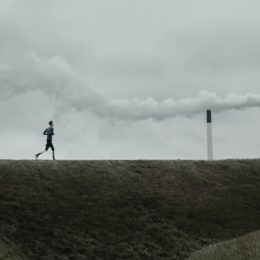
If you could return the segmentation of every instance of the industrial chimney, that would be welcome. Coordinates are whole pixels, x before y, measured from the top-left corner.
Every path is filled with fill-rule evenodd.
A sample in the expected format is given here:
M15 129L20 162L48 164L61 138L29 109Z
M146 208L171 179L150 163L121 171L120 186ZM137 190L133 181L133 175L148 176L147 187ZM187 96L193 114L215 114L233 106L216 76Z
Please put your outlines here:
M213 160L213 142L212 138L213 140L212 133L212 121L211 110L207 110L206 114L207 118L207 146L208 160Z

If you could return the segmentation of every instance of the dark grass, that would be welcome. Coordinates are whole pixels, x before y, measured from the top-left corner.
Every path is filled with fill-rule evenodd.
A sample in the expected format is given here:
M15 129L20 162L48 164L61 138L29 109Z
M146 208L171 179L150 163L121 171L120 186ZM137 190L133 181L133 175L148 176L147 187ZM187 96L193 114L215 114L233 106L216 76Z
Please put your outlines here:
M202 161L15 161L1 160L0 165L0 235L11 241L30 259L131 259L183 259L194 251L211 243L233 238L255 230L260 229L260 160L232 160L208 162Z
M224 259L231 260L260 260L260 231L256 232L252 232L248 234L242 236L235 239L229 240L211 245L200 250L191 255L187 260L226 260Z

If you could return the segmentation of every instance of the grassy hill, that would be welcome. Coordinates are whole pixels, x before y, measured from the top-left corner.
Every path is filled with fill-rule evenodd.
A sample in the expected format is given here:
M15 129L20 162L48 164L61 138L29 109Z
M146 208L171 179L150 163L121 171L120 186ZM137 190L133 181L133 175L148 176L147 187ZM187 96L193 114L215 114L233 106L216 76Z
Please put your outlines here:
M25 260L28 258L22 254L19 250L15 244L5 239L0 238L0 259L3 260Z
M208 162L204 161L24 161L0 160L0 237L11 242L15 252L20 252L28 259L71 259L143 259L185 259L193 252L207 245L239 236L260 229L260 160L233 160ZM17 254L17 260L24 257Z
M211 245L196 252L190 257L186 260L228 260L232 259L239 260L260 260L260 231L257 232L253 232L233 240L222 242L212 245Z

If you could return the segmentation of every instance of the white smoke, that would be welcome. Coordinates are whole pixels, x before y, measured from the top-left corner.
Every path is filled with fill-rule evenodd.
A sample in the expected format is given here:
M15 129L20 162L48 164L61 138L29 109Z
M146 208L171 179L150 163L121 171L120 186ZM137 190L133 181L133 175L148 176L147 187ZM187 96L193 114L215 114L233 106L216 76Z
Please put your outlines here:
M254 94L237 95L232 93L222 97L214 93L202 90L196 98L188 98L176 100L168 99L162 102L158 102L154 99L150 97L144 100L112 100L107 102L101 109L97 109L97 113L102 116L109 117L114 117L122 119L135 120L150 118L153 118L157 120L161 120L178 116L191 116L203 112L207 109L210 109L217 112L234 109L238 110L253 107L260 107L260 95Z
M81 109L90 107L104 101L102 95L96 90L86 84L86 81L80 79L67 61L63 57L57 56L50 58L45 57L43 58L39 57L35 51L30 51L21 57L21 61L15 64L0 64L0 99L6 99L25 92L37 90L41 90L49 96L53 97L62 102L65 107L73 107L77 109Z
M0 64L0 100L7 99L25 92L40 90L50 97L55 98L58 104L56 114L63 113L66 109L71 108L78 110L88 110L100 117L105 118L125 120L140 120L150 118L157 120L162 120L182 115L185 116L191 116L203 112L207 109L211 109L216 112L233 109L244 109L252 107L260 107L260 95L256 94L250 94L240 95L231 93L225 96L221 96L216 93L209 92L205 90L201 91L197 97L175 100L170 98L160 102L151 97L143 100L135 99L131 100L125 99L117 99L109 100L101 93L87 84L86 81L80 79L79 75L74 71L69 63L64 58L57 56L50 58L45 57L43 58L39 57L36 52L30 51L24 55L19 63L13 64Z

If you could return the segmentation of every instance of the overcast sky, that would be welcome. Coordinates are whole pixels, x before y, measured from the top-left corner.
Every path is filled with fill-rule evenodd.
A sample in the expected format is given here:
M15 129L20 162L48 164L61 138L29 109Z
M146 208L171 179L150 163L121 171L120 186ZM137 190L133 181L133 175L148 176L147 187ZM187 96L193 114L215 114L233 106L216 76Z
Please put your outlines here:
M48 120L54 120L55 126L54 142L57 159L206 159L206 109L211 108L213 112L214 157L218 159L227 158L254 158L260 156L260 47L260 14L260 1L253 0L123 0L0 0L0 108L1 128L0 158L19 159L30 159L45 146L45 137L41 134L48 125ZM42 159L51 159L51 152L42 155Z

